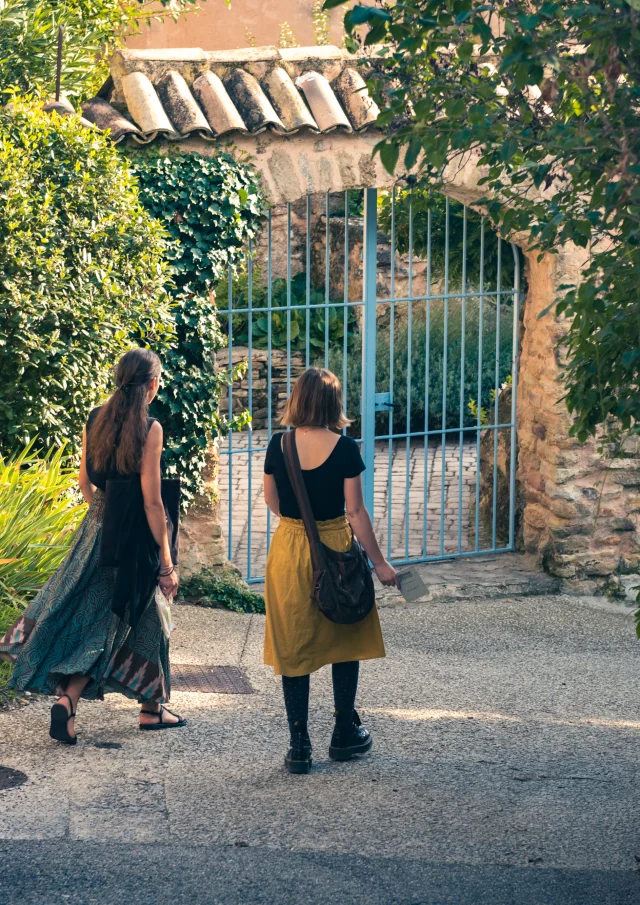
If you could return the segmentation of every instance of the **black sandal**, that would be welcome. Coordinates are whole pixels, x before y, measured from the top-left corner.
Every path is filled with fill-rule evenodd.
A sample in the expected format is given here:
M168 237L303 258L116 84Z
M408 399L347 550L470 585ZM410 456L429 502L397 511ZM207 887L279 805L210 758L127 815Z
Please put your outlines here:
M157 716L159 717L159 723L143 724L139 724L139 729L146 731L180 728L186 725L187 721L183 718L171 711L162 704L160 710L158 711L141 710L139 713ZM178 722L174 723L167 723L163 722L162 715L165 710L173 716L177 717Z
M70 706L68 713L65 706L59 703L54 704L51 709L51 715L50 736L51 738L69 745L77 745L77 736L70 735L68 728L68 721L77 715L73 710L73 704L72 700L68 694L62 694L59 699L67 698Z

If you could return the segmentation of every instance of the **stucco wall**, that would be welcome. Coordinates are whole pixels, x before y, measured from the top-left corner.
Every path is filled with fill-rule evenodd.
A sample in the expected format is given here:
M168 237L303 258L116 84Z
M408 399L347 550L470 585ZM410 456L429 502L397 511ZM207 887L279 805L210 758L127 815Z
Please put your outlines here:
M140 34L128 40L127 45L133 49L159 49L200 47L206 50L221 50L243 48L249 44L248 32L254 37L258 45L278 45L281 23L287 22L301 46L310 46L316 43L312 20L313 0L278 0L267 4L259 0L232 0L231 8L227 8L223 0L200 0L200 9L183 17L176 22L166 18L160 22L154 21L148 26L144 25ZM331 44L342 45L344 8L339 8L331 12Z

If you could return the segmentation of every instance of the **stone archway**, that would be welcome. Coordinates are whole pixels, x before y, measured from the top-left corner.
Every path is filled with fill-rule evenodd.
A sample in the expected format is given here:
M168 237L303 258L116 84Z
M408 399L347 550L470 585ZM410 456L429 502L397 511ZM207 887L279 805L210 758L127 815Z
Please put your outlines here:
M111 63L112 78L98 97L84 105L85 116L110 131L116 142L130 135L139 142L179 140L183 151L210 156L231 136L227 149L247 154L262 177L270 203L295 202L309 194L371 188L389 188L401 174L391 177L371 152L381 136L374 128L377 111L357 70L358 61L331 47L327 48L251 48L241 51L207 53L201 50L177 51L118 52ZM595 441L580 443L570 436L571 418L562 400L562 353L557 345L567 330L567 321L552 312L560 285L579 281L585 253L570 244L538 261L538 254L527 250L527 236L515 237L527 262L528 290L524 304L518 376L518 481L522 510L524 548L571 590L581 593L615 592L640 563L640 455L604 462ZM485 193L477 182L483 174L472 155L446 172L444 194L475 208Z

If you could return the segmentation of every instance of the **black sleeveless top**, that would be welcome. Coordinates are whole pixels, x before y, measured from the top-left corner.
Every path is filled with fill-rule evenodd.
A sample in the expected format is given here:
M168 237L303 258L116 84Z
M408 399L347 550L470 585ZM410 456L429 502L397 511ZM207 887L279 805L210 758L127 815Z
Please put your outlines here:
M85 460L87 474L92 484L96 487L104 492L106 488L107 480L112 480L128 476L120 474L115 468L110 468L105 471L99 471L94 468L91 459L89 451L89 444L87 444L87 448ZM87 437L101 407L96 407L91 412L86 424L86 431ZM165 470L164 454L161 457L161 470L163 474ZM148 417L148 428L158 419Z
M302 469L303 478L307 491L313 515L317 522L337 518L345 512L344 479L356 477L365 470L358 445L352 438L342 435L333 450L321 465L313 469ZM272 437L267 450L264 468L265 473L274 476L278 492L281 516L300 520L301 516L294 492L289 480L281 444L282 433L276 433Z

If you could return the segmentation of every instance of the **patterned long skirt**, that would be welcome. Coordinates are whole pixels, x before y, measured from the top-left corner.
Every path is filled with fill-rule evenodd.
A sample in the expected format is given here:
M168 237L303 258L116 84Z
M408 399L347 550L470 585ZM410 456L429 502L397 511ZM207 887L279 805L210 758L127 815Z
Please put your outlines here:
M105 495L97 489L88 512L79 529L67 559L42 588L23 614L0 641L0 657L15 664L9 687L47 694L60 694L64 689L69 676L78 674L90 677L81 697L89 700L102 699L105 693L117 692L141 702L167 702L170 694L169 644L163 633L153 597L149 601L135 631L110 610L116 569L98 566Z

